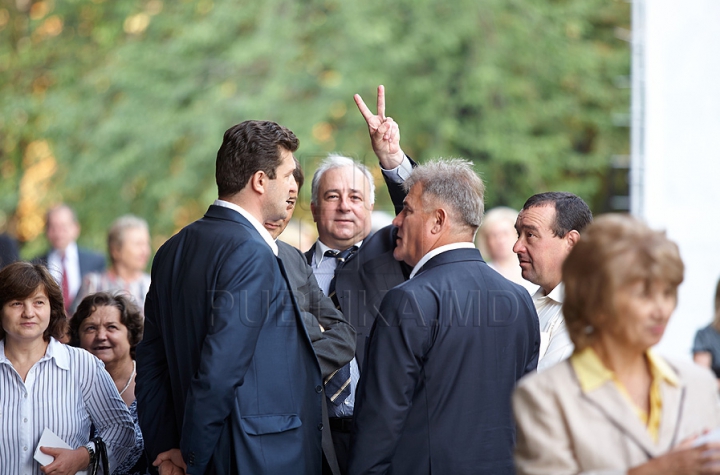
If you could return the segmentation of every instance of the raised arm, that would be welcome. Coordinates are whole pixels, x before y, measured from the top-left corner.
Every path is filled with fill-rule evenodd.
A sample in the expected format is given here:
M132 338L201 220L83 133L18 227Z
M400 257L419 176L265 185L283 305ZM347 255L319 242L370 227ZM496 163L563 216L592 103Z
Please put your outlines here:
M355 94L354 99L360 112L367 123L373 149L383 170L383 177L397 215L402 209L404 199L407 194L403 187L404 181L417 164L404 154L400 146L400 134L398 124L391 118L385 116L385 93L384 86L380 85L378 89L377 100L377 116L372 113L359 95Z
M391 118L385 116L385 94L384 85L378 86L377 101L377 114L373 114L364 102L359 94L354 94L354 99L359 110L367 124L374 153L376 154L382 167L387 170L393 169L399 166L403 161L405 155L400 146L400 134L398 124Z

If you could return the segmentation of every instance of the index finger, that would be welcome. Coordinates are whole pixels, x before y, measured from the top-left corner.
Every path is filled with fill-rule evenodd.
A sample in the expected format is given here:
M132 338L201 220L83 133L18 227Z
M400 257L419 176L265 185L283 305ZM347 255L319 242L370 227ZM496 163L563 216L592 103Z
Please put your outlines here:
M386 116L385 115L385 91L383 85L379 85L377 95L377 107L378 115L382 121L385 121Z
M354 97L355 102L360 112L368 124L374 115L372 113L366 105L359 94L355 94Z

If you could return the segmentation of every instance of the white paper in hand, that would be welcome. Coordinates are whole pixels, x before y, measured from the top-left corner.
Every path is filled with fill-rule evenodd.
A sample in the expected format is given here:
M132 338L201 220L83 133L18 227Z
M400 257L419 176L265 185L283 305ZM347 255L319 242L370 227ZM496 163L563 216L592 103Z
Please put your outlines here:
M698 437L693 443L693 447L697 447L706 443L716 442L720 442L720 427Z
M68 444L48 428L45 428L42 434L34 454L34 459L43 466L52 463L55 458L50 455L46 454L40 451L40 447L48 447L68 449L73 449ZM87 475L87 471L80 471L75 475Z

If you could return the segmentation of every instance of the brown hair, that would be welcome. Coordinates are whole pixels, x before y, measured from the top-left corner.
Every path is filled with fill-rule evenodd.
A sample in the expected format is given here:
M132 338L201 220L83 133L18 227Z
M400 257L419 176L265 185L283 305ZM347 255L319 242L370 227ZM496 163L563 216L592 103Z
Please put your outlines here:
M562 267L565 296L562 310L569 333L577 352L591 344L597 332L592 329L610 326L618 316L615 311L615 292L624 286L639 281L650 283L658 280L673 285L675 292L683 280L684 268L677 245L668 239L663 231L654 231L637 219L628 215L610 214L598 218L582 233L581 238L569 254Z
M49 324L43 335L44 341L49 341L51 336L57 339L61 338L65 335L67 326L67 319L64 307L62 291L60 287L44 265L25 262L15 262L2 269L0 273L0 310L7 303L14 300L23 300L32 296L38 288L42 287L49 300L50 306L50 317ZM0 325L0 339L4 339L6 335L4 329Z
M113 294L106 292L98 292L85 297L78 306L77 309L70 322L71 344L80 347L80 337L79 333L82 322L89 317L99 308L104 306L117 308L120 313L120 322L128 329L128 340L130 344L130 355L134 360L136 346L142 340L144 325L143 317L138 307L126 296L122 294Z
M222 145L218 151L216 161L216 180L218 188L219 197L229 197L241 191L256 172L263 171L271 179L276 178L276 169L282 163L281 148L291 152L296 152L299 145L299 140L290 130L276 123L268 121L246 121L232 127L225 132Z

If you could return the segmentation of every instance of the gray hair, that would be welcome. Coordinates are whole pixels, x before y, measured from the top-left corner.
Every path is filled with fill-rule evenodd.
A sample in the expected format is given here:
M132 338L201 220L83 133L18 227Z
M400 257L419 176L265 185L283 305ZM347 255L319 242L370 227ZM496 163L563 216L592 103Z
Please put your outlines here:
M404 184L404 188L407 192L415 185L420 183L423 187L423 202L429 196L435 197L450 207L458 222L475 229L479 228L484 211L484 194L485 188L483 182L473 170L471 162L466 160L454 159L438 159L416 167Z
M149 232L148 223L143 219L133 215L125 215L116 219L111 225L108 231L108 239L107 237L108 251L112 259L112 249L118 249L122 247L126 231L129 229L141 228Z
M348 157L335 154L331 154L321 162L312 179L311 199L311 203L317 205L318 201L318 190L320 181L325 172L336 168L353 167L358 171L364 174L369 184L369 196L366 198L370 205L375 203L375 188L374 179L369 169L364 165Z

